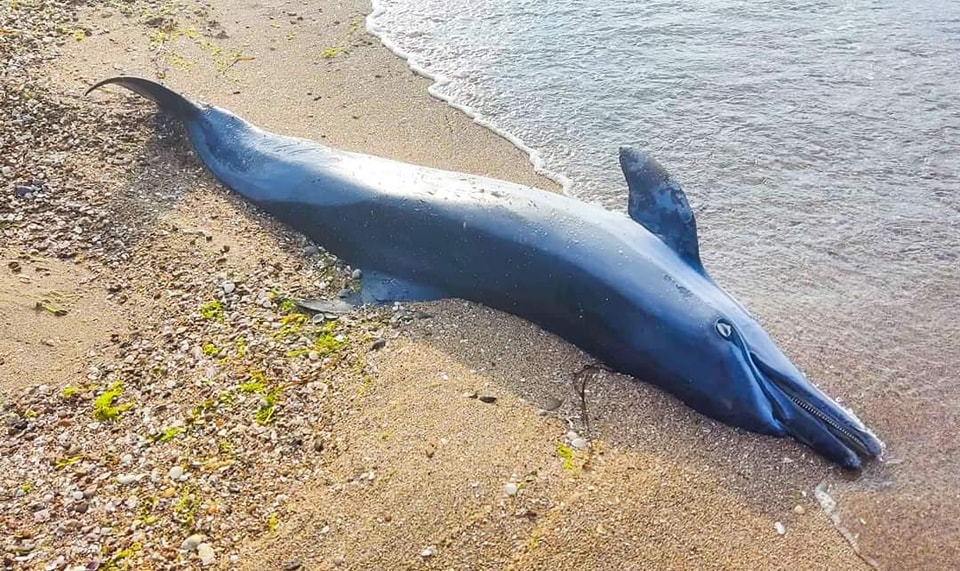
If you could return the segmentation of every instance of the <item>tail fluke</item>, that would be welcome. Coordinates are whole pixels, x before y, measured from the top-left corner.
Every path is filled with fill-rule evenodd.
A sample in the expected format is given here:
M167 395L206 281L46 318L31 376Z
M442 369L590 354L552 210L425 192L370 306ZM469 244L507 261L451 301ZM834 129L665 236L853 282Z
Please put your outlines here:
M119 76L100 81L87 90L85 95L102 86L110 84L119 85L155 102L163 111L172 115L181 121L189 121L200 113L200 108L194 103L166 87L153 81L137 77Z

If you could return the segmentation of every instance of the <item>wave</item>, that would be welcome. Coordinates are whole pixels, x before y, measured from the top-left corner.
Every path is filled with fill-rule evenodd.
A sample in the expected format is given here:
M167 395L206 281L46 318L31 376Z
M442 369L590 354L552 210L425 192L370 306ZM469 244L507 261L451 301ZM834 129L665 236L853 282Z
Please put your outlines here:
M376 21L387 12L387 8L378 0L372 0L373 11L366 17L366 30L373 35L390 51L405 61L412 71L432 81L428 89L429 94L464 113L476 123L488 129L509 142L527 155L536 172L554 181L562 187L564 193L569 195L574 184L570 178L558 172L548 169L539 151L525 144L519 137L503 128L476 110L442 93L441 88L454 80L441 74L429 72L415 54L404 51L390 38L388 30Z

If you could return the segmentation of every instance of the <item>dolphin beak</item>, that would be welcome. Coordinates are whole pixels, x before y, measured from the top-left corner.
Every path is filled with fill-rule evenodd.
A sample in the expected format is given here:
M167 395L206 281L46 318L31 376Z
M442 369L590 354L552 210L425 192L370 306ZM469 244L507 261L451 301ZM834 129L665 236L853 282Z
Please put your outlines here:
M861 459L879 457L883 451L883 444L853 413L841 407L812 384L787 360L787 366L773 367L751 352L749 356L758 382L773 406L775 416L789 434L799 441L809 446L823 456L847 469L860 469Z

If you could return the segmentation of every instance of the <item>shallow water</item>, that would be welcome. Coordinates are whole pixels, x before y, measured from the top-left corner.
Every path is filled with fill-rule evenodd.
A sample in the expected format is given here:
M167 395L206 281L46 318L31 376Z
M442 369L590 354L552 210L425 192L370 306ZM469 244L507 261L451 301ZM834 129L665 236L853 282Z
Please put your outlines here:
M545 0L381 0L371 23L389 46L408 54L412 65L440 80L432 89L534 150L539 166L570 182L569 193L623 211L626 191L617 163L617 146L632 143L650 152L684 184L699 221L703 257L712 274L752 309L789 355L830 393L852 407L888 443L887 464L871 467L857 480L831 480L844 528L854 535L864 554L885 568L943 568L960 562L960 383L956 378L960 357L960 5L954 1L744 2L716 0L710 2L579 0L558 3Z

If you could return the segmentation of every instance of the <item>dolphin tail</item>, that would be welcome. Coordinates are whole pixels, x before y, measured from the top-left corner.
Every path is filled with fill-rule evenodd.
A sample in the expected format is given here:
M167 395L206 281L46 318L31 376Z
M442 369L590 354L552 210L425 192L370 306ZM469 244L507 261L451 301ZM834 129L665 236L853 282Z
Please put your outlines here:
M126 76L119 76L100 81L88 89L85 95L107 84L117 84L155 102L161 110L185 122L194 118L201 110L199 106L161 84L142 78Z

